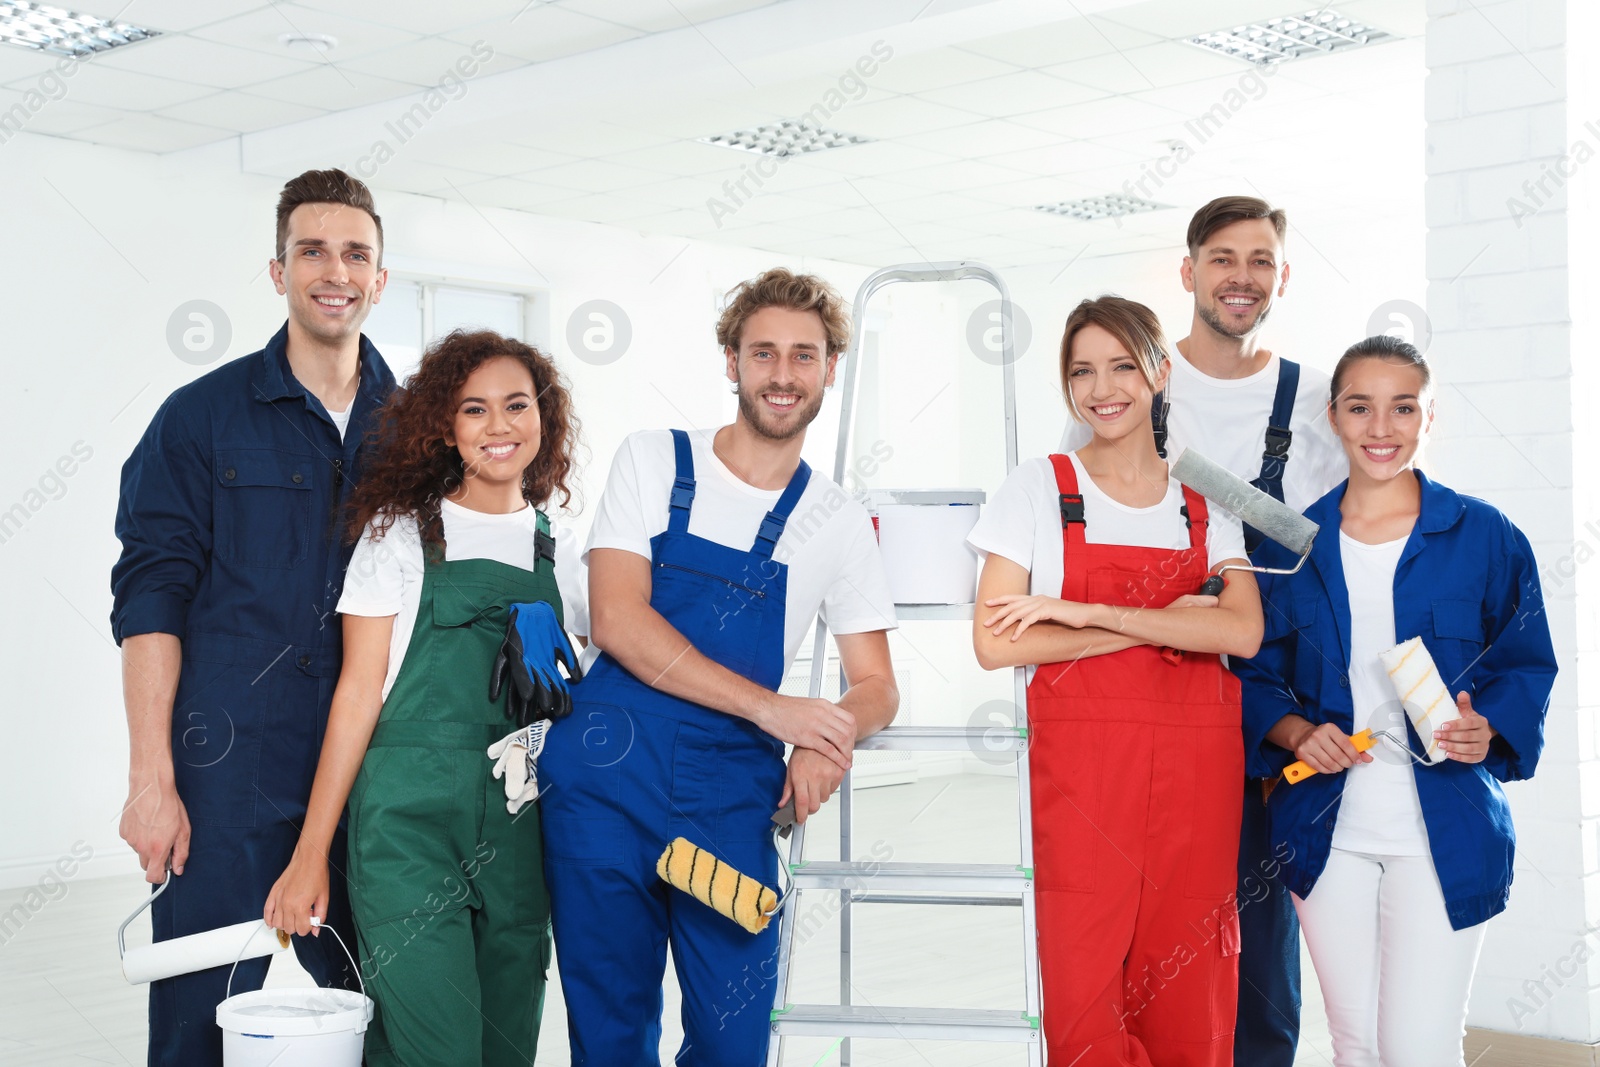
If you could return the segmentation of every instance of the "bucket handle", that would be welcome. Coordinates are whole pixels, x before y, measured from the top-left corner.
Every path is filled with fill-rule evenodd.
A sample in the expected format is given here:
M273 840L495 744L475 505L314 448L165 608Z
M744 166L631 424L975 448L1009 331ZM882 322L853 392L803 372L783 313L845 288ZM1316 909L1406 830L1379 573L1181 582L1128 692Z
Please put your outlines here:
M125 932L128 926L154 902L167 888L173 876L170 866L166 871L165 879L159 889L147 895L145 899L121 924L118 928L117 937L119 960L125 959Z
M360 985L362 995L366 996L364 978L361 974L359 967L356 963L347 946L334 928L330 926L325 926L320 918L312 915L310 922L313 927L324 929L335 937L350 963ZM235 961L229 975L224 998L231 997L231 983L236 971L237 967L249 945L248 939L241 948L239 957Z

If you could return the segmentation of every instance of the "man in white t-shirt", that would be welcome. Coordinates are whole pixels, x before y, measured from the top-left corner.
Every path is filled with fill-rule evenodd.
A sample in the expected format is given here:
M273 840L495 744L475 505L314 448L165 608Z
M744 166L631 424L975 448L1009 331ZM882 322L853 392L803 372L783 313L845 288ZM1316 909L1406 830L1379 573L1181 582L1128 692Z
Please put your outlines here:
M547 877L574 1064L658 1064L661 983L669 941L683 994L684 1043L676 1063L749 1067L766 1057L777 947L775 924L753 934L656 877L657 862L676 837L704 850L697 862L739 871L728 891L737 900L777 881L772 815L790 802L801 822L831 796L849 765L856 740L890 723L898 705L886 634L896 621L867 511L800 459L806 428L818 412L849 334L848 309L825 282L779 268L737 287L718 325L718 339L740 401L736 421L713 432L645 431L628 436L617 453L589 538L590 639L602 652L574 692L574 714L552 726L539 766ZM849 687L837 702L779 695L776 690L819 610L834 636Z
M1256 197L1233 196L1215 199L1196 212L1189 225L1180 278L1194 298L1191 331L1170 352L1172 372L1155 414L1158 446L1172 459L1189 446L1301 512L1348 476L1347 460L1326 418L1330 384L1328 376L1282 358L1261 345L1259 334L1277 297L1285 295L1290 272L1285 256L1286 214ZM1298 925L1288 892L1277 875L1286 856L1274 854L1268 840L1262 784L1247 780L1237 890L1241 932L1240 981L1234 1060L1237 1067L1292 1067L1299 1033L1300 995ZM1069 423L1060 450L1069 454L1085 444L1091 432L1085 423ZM1253 551L1260 535L1246 527L1246 545Z

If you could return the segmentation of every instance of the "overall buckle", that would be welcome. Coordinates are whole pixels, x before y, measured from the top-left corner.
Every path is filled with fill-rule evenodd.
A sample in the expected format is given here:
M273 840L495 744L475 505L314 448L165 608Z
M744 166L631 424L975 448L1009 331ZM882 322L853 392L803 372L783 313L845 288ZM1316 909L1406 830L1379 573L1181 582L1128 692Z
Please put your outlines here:
M1075 523L1086 526L1083 498L1081 494L1059 494L1059 502L1063 528L1070 524Z

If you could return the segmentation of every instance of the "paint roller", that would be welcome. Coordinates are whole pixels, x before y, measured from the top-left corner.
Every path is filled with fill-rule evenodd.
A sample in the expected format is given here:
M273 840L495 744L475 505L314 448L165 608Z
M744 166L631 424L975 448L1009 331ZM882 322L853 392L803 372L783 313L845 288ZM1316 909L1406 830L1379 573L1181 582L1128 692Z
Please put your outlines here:
M1419 763L1435 764L1449 757L1433 734L1442 724L1461 718L1459 710L1420 637L1414 637L1379 654L1379 658L1406 714L1424 747L1424 755L1418 756L1412 751L1406 738L1386 730L1364 730L1350 738L1358 751L1366 751L1385 738ZM1292 784L1318 773L1302 760L1285 768L1284 777Z
M1224 571L1235 570L1277 575L1289 575L1299 572L1308 557L1319 527L1309 519L1193 449L1187 447L1171 465L1170 474L1181 483L1300 557L1293 568L1284 569L1235 564L1225 565L1206 580L1199 592L1203 595L1219 596L1225 586Z
M662 880L699 901L753 934L760 933L778 912L789 895L787 889L781 897L773 890L721 860L708 851L679 836L669 844L657 861L657 874ZM794 822L794 806L792 801L772 817L774 847L780 837L787 837Z
M117 935L119 956L125 978L131 984L141 984L281 952L290 946L288 933L276 930L259 919L128 949L125 944L125 932L128 926L166 890L173 877L170 869L160 889L148 895L143 903L119 925Z

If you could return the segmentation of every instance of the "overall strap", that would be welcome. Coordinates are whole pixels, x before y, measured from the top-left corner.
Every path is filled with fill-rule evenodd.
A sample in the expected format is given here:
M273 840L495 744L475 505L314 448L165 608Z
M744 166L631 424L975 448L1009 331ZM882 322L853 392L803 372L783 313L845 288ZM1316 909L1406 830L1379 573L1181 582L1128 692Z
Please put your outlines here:
M1170 408L1170 402L1166 400L1164 390L1156 393L1153 399L1151 411L1152 426L1156 449L1160 457L1165 459L1167 455L1168 419Z
M1082 601L1087 597L1087 572L1084 552L1086 523L1083 500L1074 466L1070 457L1063 454L1053 454L1049 457L1055 476L1063 534L1063 586L1061 595L1063 599Z
M695 493L695 479L691 445L687 432L673 428L672 433L675 455L675 478L669 499L669 517L668 530L675 534L687 534L692 503Z
M535 539L536 545L535 568L541 567L543 561L549 561L553 566L556 556L556 546L548 517L541 511L536 511L536 530Z
M811 476L811 470L805 461L801 460L779 500L763 519L751 551L762 559L770 559L783 532L790 515L802 496Z
M1251 483L1280 502L1284 501L1283 480L1292 439L1291 423L1300 374L1300 364L1280 358L1277 385L1265 438L1260 476Z
M1182 488L1185 503L1181 509L1188 529L1191 548L1205 552L1207 548L1207 535L1209 515L1207 500L1185 484Z

